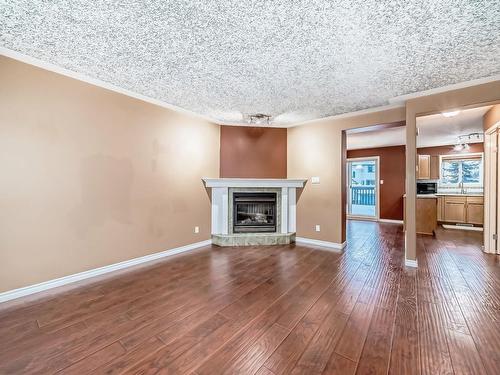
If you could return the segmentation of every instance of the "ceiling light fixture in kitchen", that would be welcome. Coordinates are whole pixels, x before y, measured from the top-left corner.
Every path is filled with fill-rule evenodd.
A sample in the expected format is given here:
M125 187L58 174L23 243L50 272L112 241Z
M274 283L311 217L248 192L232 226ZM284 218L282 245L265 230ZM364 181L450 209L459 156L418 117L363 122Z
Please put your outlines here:
M454 110L456 111L452 111L442 112L442 114L443 116L448 118L453 117L459 114L460 112L460 110Z
M477 143L482 141L484 136L480 133L472 133L467 135L462 135L458 137L458 141L453 148L453 150L458 152L463 151L469 151L470 149L469 143Z

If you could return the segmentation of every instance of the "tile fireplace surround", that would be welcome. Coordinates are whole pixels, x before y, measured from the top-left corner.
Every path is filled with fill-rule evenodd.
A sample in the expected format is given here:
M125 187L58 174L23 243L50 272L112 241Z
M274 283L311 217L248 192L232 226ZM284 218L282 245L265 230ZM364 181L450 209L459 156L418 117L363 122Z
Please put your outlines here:
M221 246L247 246L288 244L295 241L296 221L296 189L304 187L307 179L252 179L230 178L204 178L205 187L211 188L211 209L212 243ZM275 192L277 199L276 209L277 213L276 232L270 233L233 233L233 192Z

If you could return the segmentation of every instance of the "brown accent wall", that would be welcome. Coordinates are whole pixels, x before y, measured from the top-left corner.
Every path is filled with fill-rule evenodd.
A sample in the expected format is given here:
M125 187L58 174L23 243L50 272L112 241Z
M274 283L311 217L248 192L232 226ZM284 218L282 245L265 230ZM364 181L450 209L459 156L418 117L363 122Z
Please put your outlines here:
M169 110L0 56L0 166L2 178L0 184L0 292L28 285L192 243L210 239L210 200L201 180L203 176L216 177L219 172L219 126L205 121ZM194 226L200 226L200 234L194 234Z
M426 147L417 149L417 154L435 156L451 154L457 154L457 152L453 151L453 145L444 146ZM484 144L482 143L469 144L470 148L467 153L477 153L484 152ZM466 152L459 152L459 154L466 153Z
M373 148L368 149L350 150L346 153L348 158L354 158L376 156L380 156L380 179L384 181L380 188L380 218L394 220L403 220L403 196L405 192L405 146L395 146L391 147Z
M483 126L485 131L500 121L500 104L496 104L484 115L483 120Z
M350 150L346 153L348 158L353 158L375 156L380 156L380 179L384 180L384 184L380 186L380 216L382 219L403 220L403 196L405 192L405 174L406 170L405 165L405 146L392 146L394 147L372 148L368 149ZM457 153L453 151L453 144L446 146L442 146L419 148L417 152L420 154L435 156ZM469 153L475 153L484 152L483 143L470 144Z
M287 130L283 128L251 127L241 126L221 126L220 139L220 177L225 178L287 178Z

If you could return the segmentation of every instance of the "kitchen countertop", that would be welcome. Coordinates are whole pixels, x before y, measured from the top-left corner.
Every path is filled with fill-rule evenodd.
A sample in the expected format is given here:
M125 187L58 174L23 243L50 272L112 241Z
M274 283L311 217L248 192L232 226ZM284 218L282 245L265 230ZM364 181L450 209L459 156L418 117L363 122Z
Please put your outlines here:
M417 194L417 196L415 196L419 199L421 198L428 199L436 199L437 197L437 195L435 194Z
M485 195L482 193L467 193L463 194L457 193L438 193L434 194L417 194L416 198L431 199L435 199L439 197L440 196L473 196L482 197ZM404 194L403 197L406 197L406 194Z
M481 197L485 195L482 193L463 193L465 194L459 193L436 193L435 196L477 196Z

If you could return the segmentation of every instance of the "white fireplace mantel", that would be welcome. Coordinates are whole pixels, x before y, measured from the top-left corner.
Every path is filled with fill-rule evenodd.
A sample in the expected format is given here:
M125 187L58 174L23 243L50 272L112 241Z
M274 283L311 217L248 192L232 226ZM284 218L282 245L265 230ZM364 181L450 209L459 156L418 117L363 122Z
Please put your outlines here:
M276 188L281 189L281 225L278 229L278 233L294 233L296 230L296 189L304 187L307 179L253 179L231 178L203 178L206 187L212 188L211 222L213 235L225 235L229 233L229 188L247 188L251 189L260 188Z
M281 188L285 187L296 188L302 188L307 180L308 179L255 179L233 178L202 178L205 183L206 187L261 187Z

